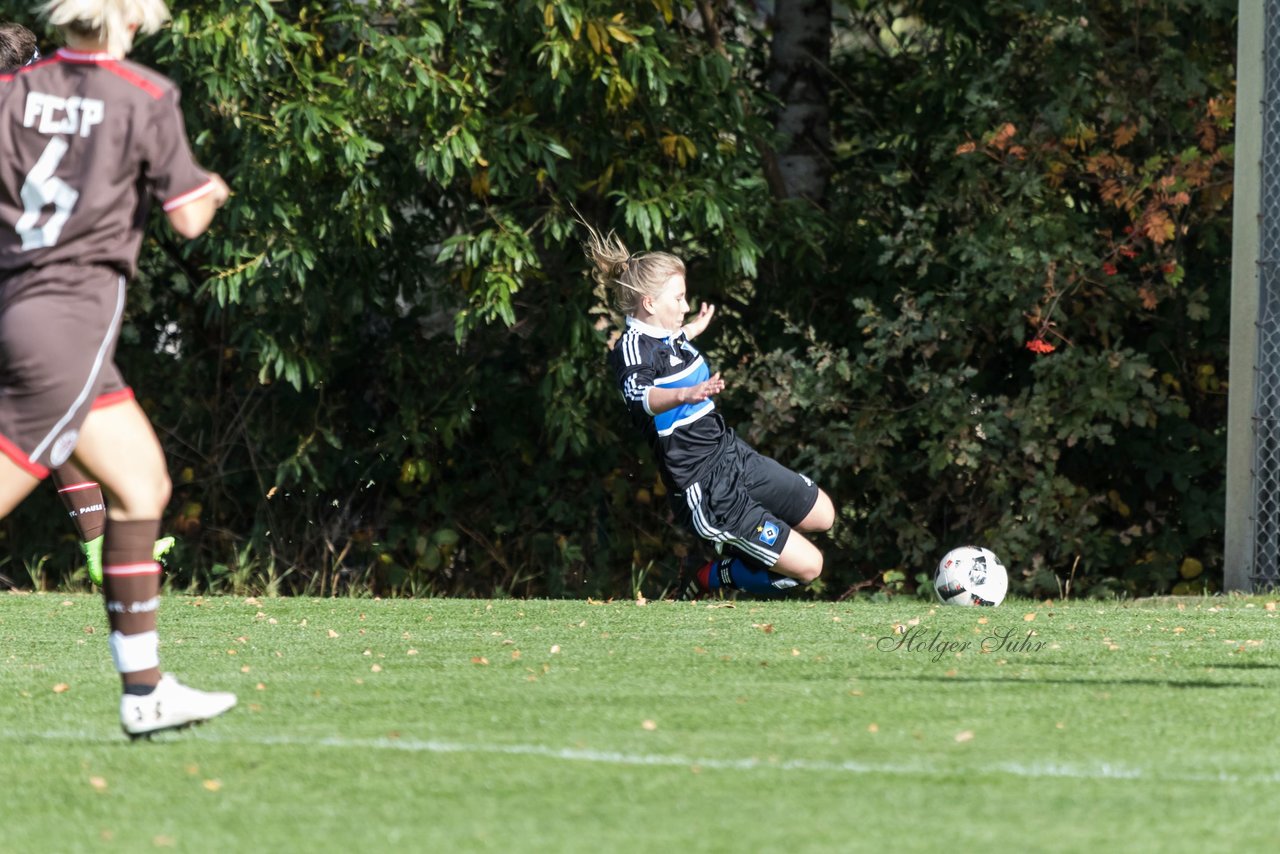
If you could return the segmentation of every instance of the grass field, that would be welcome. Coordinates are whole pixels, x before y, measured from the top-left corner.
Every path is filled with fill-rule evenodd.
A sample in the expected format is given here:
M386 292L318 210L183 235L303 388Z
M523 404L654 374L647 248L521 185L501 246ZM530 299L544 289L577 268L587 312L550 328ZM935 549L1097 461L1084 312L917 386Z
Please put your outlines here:
M5 782L0 851L790 851L1262 851L1275 844L1280 783L1278 613L1267 599L1208 599L1127 604L1010 602L995 610L942 609L923 603L708 603L539 601L167 598L161 611L163 665L197 687L236 690L241 705L210 725L132 744L120 734L100 598L85 595L0 596L0 778Z

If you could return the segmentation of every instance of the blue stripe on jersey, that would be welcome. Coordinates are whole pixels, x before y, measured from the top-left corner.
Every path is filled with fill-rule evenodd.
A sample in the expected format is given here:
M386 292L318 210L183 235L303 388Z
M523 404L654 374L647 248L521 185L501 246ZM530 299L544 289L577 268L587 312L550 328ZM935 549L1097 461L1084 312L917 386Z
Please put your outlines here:
M678 427L696 420L714 409L714 402L710 399L697 403L680 405L668 411L655 416L655 426L660 436L668 436ZM655 385L670 388L682 388L695 386L709 379L710 371L700 353L685 369L675 374L655 378Z
M655 416L655 424L659 436L669 436L679 427L697 420L714 409L714 402L709 399L696 404L685 404Z

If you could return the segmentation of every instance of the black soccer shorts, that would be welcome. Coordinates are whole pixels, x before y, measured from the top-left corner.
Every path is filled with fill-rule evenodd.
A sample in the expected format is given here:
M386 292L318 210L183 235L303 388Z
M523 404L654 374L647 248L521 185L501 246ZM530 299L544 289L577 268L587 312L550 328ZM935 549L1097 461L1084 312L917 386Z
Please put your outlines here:
M701 538L715 545L718 553L728 549L767 567L773 566L782 552L793 526L799 524L816 505L819 490L812 480L757 452L735 436L726 451L710 470L683 491L671 495L671 503L678 519Z

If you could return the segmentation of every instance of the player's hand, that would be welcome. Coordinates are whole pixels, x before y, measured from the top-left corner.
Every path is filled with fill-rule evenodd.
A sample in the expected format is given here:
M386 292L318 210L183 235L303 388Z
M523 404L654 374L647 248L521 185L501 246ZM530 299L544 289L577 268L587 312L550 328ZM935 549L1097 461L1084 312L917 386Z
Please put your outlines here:
M703 302L701 305L697 317L692 321L684 325L683 329L688 339L693 339L706 330L712 319L715 313L715 305Z
M695 403L702 402L724 390L725 383L718 372L706 381L686 389L684 403Z

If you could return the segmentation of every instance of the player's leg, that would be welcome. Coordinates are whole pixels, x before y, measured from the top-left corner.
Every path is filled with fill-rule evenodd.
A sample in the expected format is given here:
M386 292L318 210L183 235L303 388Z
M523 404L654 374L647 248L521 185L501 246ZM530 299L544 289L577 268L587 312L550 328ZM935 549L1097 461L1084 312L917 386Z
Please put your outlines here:
M85 420L74 459L98 480L107 495L108 508L103 560L104 596L111 631L109 642L115 666L122 679L121 723L126 733L134 737L211 718L230 709L237 700L232 693L194 691L159 670L157 616L160 592L161 567L153 555L162 513L171 489L162 449L141 407L131 398L117 404L93 410Z
M794 526L794 530L809 533L820 533L828 531L833 527L835 519L835 510L832 500L823 490L819 488L818 497L809 513L798 523Z
M723 589L735 589L763 596L776 596L812 581L821 573L821 553L784 521L748 496L736 459L729 459L702 482L691 485L683 494L686 507L681 517L696 534L714 545L723 556L698 569L692 581L695 591L710 593Z
M0 518L6 517L25 497L31 493L40 482L40 478L18 464L6 454L0 452Z
M823 570L823 556L820 550L798 530L793 529L787 538L783 548L772 568L774 572L790 577L805 585L810 584L817 580Z
M152 428L136 402L130 401L91 412L85 420L74 457L76 463L92 473L107 494L109 502L104 545L104 592L111 631L110 642L126 693L155 688L160 678L156 629L156 611L160 587L160 568L151 555L170 488L161 450ZM130 665L130 669L120 669L122 663Z
M70 461L53 470L52 477L62 502L76 528L86 561L86 568L93 584L101 586L103 581L101 558L106 519L105 502L101 487Z
M759 453L739 439L734 442L733 456L736 473L732 488L745 492L754 506L739 497L727 501L723 494L711 503L730 506L731 510L721 513L724 527L735 535L731 548L739 556L719 561L715 568L725 580L744 589L761 588L776 590L813 583L822 573L823 554L803 533L828 531L834 522L834 507L828 495L810 479Z

